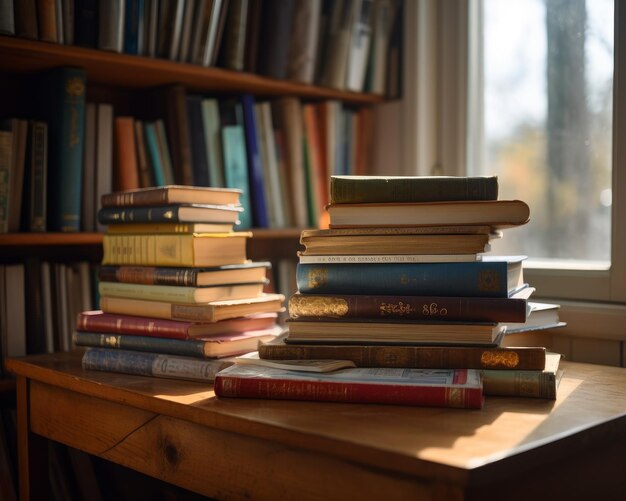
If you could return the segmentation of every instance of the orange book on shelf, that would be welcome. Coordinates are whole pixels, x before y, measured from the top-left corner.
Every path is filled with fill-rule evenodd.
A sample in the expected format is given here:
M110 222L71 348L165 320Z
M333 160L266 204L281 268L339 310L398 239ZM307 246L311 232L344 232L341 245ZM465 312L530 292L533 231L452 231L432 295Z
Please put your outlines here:
M304 125L309 157L310 179L312 186L316 193L313 198L317 203L317 215L316 219L320 222L319 216L324 211L324 207L329 203L329 185L326 158L320 131L320 122L316 107L312 104L303 105L303 113Z
M116 159L114 173L114 185L116 191L135 189L140 187L134 126L134 118L125 116L115 118L115 151Z

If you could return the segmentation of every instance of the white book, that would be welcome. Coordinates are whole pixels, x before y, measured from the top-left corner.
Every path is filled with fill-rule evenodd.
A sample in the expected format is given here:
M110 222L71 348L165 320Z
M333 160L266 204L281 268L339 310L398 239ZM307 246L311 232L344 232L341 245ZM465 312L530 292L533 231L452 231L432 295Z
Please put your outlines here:
M347 61L346 78L346 89L361 92L364 87L365 76L372 36L372 28L371 24L372 20L373 0L360 0L357 10L354 14L351 32L349 53Z

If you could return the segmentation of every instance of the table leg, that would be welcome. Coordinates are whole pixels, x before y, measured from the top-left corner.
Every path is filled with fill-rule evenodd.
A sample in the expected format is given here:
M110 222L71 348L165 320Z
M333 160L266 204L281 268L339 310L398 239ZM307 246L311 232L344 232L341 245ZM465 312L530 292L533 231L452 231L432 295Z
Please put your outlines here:
M17 425L19 480L19 494L22 501L42 499L48 499L50 492L48 469L48 458L47 441L42 437L31 432L30 427L29 382L27 378L18 376L16 385L17 407Z

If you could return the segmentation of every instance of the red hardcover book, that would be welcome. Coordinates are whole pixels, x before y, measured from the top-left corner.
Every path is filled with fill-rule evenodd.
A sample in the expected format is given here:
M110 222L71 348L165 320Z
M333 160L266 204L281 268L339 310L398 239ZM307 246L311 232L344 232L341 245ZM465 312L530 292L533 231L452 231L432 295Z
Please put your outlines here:
M80 332L88 332L135 335L179 339L188 339L257 330L269 328L276 324L277 313L268 313L230 319L214 322L193 322L172 320L107 313L97 310L81 312L77 317L76 330Z
M407 369L351 368L325 373L316 373L285 370L253 365L234 365L222 371L216 376L214 389L217 397L254 398L383 404L481 409L483 404L482 382L479 371L470 369L455 370L451 369L437 370Z

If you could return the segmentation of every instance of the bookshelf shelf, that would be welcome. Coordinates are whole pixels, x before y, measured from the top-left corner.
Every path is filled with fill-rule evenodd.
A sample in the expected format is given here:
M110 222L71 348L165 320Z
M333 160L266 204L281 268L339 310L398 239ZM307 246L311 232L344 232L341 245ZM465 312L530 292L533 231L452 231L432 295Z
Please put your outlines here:
M100 50L35 41L14 37L0 36L0 70L22 74L33 73L61 66L77 66L85 69L90 83L129 88L142 88L177 83L182 84L192 91L208 91L249 92L259 95L273 96L296 95L302 98L323 99L335 99L354 104L377 104L385 101L385 96L343 91L260 76L255 74L226 70L221 68L200 66L161 59L114 53Z

